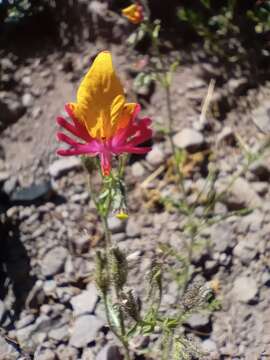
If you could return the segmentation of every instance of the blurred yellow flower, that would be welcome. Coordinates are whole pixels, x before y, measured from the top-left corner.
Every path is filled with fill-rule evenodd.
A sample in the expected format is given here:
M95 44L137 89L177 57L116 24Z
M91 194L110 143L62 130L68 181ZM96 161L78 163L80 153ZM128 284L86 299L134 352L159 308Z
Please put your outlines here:
M122 10L122 15L127 18L130 22L134 24L138 24L142 22L143 20L143 9L141 5L137 3L135 4L133 4L127 7Z
M116 214L116 217L121 220L126 220L128 218L128 214L122 210L120 212Z

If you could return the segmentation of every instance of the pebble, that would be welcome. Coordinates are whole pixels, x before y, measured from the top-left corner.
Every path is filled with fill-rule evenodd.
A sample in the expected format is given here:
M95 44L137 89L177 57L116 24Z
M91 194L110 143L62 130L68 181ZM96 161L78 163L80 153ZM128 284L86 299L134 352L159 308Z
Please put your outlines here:
M132 164L131 169L132 175L135 177L141 177L145 174L145 170L141 163L139 162L134 162L136 163Z
M65 158L54 161L49 167L49 172L50 176L56 179L57 178L63 175L72 170L78 169L82 167L81 162L79 158L77 157L67 157L69 158Z
M41 351L39 351L38 356L38 360L54 360L56 359L55 354L51 349L45 349Z
M135 221L133 217L129 218L128 219L126 229L126 233L128 237L134 238L140 235L140 228L139 224Z
M81 357L79 357L79 353L77 349L73 347L62 344L57 348L56 353L59 360L66 360L64 359L71 360L77 360Z
M14 203L23 205L27 205L35 203L43 199L49 200L53 193L52 186L50 181L44 181L44 182L37 184L33 184L30 186L26 188L21 188L12 193L11 197L11 201Z
M107 344L107 345L103 347L101 351L97 354L96 360L122 360L122 357L118 348L116 345Z
M5 360L9 360L7 359L14 360L19 359L19 354L13 346L7 341L6 341L4 337L0 335L0 359Z
M192 314L188 319L186 322L186 324L190 326L193 329L199 329L207 327L210 323L210 321L209 314L205 314L199 313L197 314Z
M59 246L52 249L46 253L41 262L41 270L42 274L46 277L49 277L54 275L60 272L64 269L64 266L68 253L67 249L63 247Z
M173 140L175 146L181 149L185 149L189 151L196 151L201 149L205 142L202 133L193 129L189 128L186 128L174 135Z
M119 219L115 216L112 216L108 218L108 226L112 234L119 233L125 231L126 223L127 222Z
M260 106L254 110L253 109L252 115L252 119L256 126L263 132L267 134L269 134L270 132L270 111L269 102L265 102Z
M230 224L226 222L223 222L213 226L211 232L211 241L216 251L221 253L225 252L228 248L233 248L235 244L236 240L235 235L232 229Z
M231 187L231 192L233 196L233 202L239 205L240 206L246 206L254 208L261 206L262 204L261 198L259 196L248 181L243 178L237 178L236 180Z
M165 160L165 153L161 150L160 146L156 145L154 145L151 151L147 154L146 159L148 163L154 166L157 166L163 164Z
M22 103L24 107L28 108L32 106L33 106L34 102L34 98L33 97L30 93L27 93L23 95L22 98Z
M84 315L77 318L74 323L70 340L70 345L75 347L78 348L83 348L89 344L90 343L96 340L96 338L98 331L102 328L104 324L102 320L93 315Z
M97 304L99 298L97 290L95 286L95 284L89 284L88 288L87 290L83 290L79 295L73 297L70 301L73 309L73 312L74 316L78 316L89 313L93 313Z
M237 300L243 303L249 303L255 300L258 293L258 287L257 283L253 278L245 276L238 276L234 282L232 291Z
M66 325L64 325L64 326L53 329L48 334L51 339L55 340L60 342L67 341L69 337L69 327Z

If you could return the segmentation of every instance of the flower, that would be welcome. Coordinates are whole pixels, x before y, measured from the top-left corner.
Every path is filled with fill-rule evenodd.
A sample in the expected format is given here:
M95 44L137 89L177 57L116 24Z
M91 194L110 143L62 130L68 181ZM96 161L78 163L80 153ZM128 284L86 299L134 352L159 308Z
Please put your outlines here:
M58 140L68 144L70 148L64 149L60 149L56 152L61 156L78 155L100 156L103 175L109 175L111 170L111 164L112 156L124 153L144 154L150 151L152 147L139 147L138 145L150 139L152 135L152 131L149 127L152 121L148 118L139 119L137 116L140 110L140 105L136 103L126 103L123 88L116 74L113 66L111 54L107 51L99 53L80 85L77 94L77 103L69 103L65 105L66 111L72 121L71 123L62 117L57 117L57 123L63 128L76 137L83 140L79 142L62 132L57 133Z
M131 5L123 9L122 10L122 15L126 17L130 22L134 24L138 24L142 22L144 18L143 13L143 8L138 2L136 3Z

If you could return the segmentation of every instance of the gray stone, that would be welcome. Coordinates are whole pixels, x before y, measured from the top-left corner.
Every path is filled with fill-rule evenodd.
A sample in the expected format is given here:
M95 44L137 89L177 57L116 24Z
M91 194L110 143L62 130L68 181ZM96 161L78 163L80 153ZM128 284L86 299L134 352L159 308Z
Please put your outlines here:
M6 181L5 182L3 187L3 191L8 195L11 195L15 190L18 183L18 181L17 177L11 177Z
M210 324L210 321L209 314L205 314L200 313L196 314L193 314L187 319L186 324L190 326L193 329L198 329L206 327Z
M4 337L0 335L0 359L3 360L16 360L19 358L19 354L16 350L15 347L12 346L12 342L8 342Z
M258 293L258 287L257 283L252 277L240 276L239 278L238 276L234 282L232 291L237 300L244 303L249 303L255 300Z
M78 169L82 167L81 162L79 158L77 157L67 157L69 158L65 158L54 161L49 167L49 173L51 177L56 178L60 177L61 176L72 170Z
M41 271L44 276L52 276L60 272L64 269L64 266L68 253L67 249L63 247L59 246L52 249L46 253L41 262Z
M164 163L165 159L165 155L163 151L162 151L158 145L154 145L151 151L147 154L146 159L148 163L154 166L157 166L163 163Z
M126 233L128 237L132 237L132 238L136 237L140 235L140 228L139 224L135 221L133 217L129 218L128 219L126 229Z
M93 349L87 348L86 347L83 351L82 355L81 360L95 360L96 358L92 350Z
M225 252L228 248L233 248L236 242L235 235L232 229L230 224L226 222L224 222L213 226L212 229L211 234L211 238L212 244L213 244L216 251L221 253Z
M9 94L7 98L3 99L1 97L0 102L0 111L1 115L0 124L0 129L4 129L7 126L16 121L22 116L25 111L22 105L14 94Z
M35 319L35 317L32 313L28 314L24 316L19 320L18 320L16 324L16 328L19 329L23 328L33 323L34 323Z
M256 207L258 207L262 205L262 203L261 199L252 187L252 186L248 181L243 178L238 178L233 184L230 191L233 197L232 201L237 204L241 206Z
M86 253L89 251L91 240L89 234L85 233L78 236L76 236L72 239L72 243L76 252L80 254Z
M175 135L174 134L173 141L175 145L175 146L181 149L187 149L185 150L195 151L201 149L201 148L204 144L205 143L203 135L199 132L193 129L187 128L186 128Z
M217 347L216 343L212 340L211 339L207 339L203 341L201 345L202 346L202 350L208 353L216 353L217 351Z
M44 349L38 352L38 356L37 359L40 360L55 360L56 358L55 353L50 349Z
M229 127L227 126L226 125L218 135L217 138L217 143L224 142L231 144L233 144L235 141L235 136L233 130Z
M125 231L126 223L127 222L119 219L115 216L110 216L108 220L108 226L113 235L115 233L120 233L124 231Z
M131 171L133 176L137 177L141 177L145 174L145 170L141 163L139 162L135 162L131 167Z
M0 299L0 324L3 322L6 315L6 309L3 301Z
M118 348L116 345L107 344L106 346L102 348L102 349L97 355L96 360L122 360L122 357Z
M99 330L104 326L104 322L100 319L97 317L93 315L85 315L78 317L75 321L72 330L70 341L70 345L75 347L78 348L83 348L93 341L95 341Z
M233 251L233 255L239 258L241 262L245 265L247 265L251 262L250 261L254 259L257 253L257 249L253 247L252 246L251 248L245 238L236 245Z
M64 326L56 328L51 330L48 335L52 339L60 342L61 341L67 341L69 337L69 329L67 325L64 325Z
M77 360L81 357L79 357L79 353L77 349L73 347L72 347L62 344L57 348L56 353L58 357L59 360Z
M253 121L258 128L263 132L268 134L269 132L270 134L270 109L269 102L265 102L260 106L254 110L253 109L252 116Z
M70 301L73 309L74 316L79 316L83 314L92 313L94 312L97 303L99 298L97 290L95 284L90 284L87 290L83 290L79 295L73 297Z
M256 175L258 179L259 179L262 181L268 181L270 177L270 161L267 159L259 159L252 164L249 169L252 173Z
M33 97L30 93L27 93L23 95L22 98L22 102L23 106L27 108L32 106L34 102L34 98Z
M39 200L44 199L48 200L51 197L53 192L51 182L49 181L44 181L44 182L37 184L33 184L27 188L23 188L19 189L12 193L11 197L11 201L16 204L29 205L36 202L41 201Z

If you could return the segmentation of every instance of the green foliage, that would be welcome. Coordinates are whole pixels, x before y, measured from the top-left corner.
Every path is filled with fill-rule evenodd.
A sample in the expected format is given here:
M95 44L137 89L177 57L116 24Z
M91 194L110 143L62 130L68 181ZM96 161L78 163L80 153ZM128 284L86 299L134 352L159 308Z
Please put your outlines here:
M269 56L270 44L266 37L270 27L270 1L256 2L252 2L240 0L228 0L218 3L212 0L202 0L198 2L182 3L177 10L177 15L181 24L185 23L193 32L203 39L205 50L222 58L223 61L235 62L241 59L247 59L248 53L256 48L258 52L257 56Z

